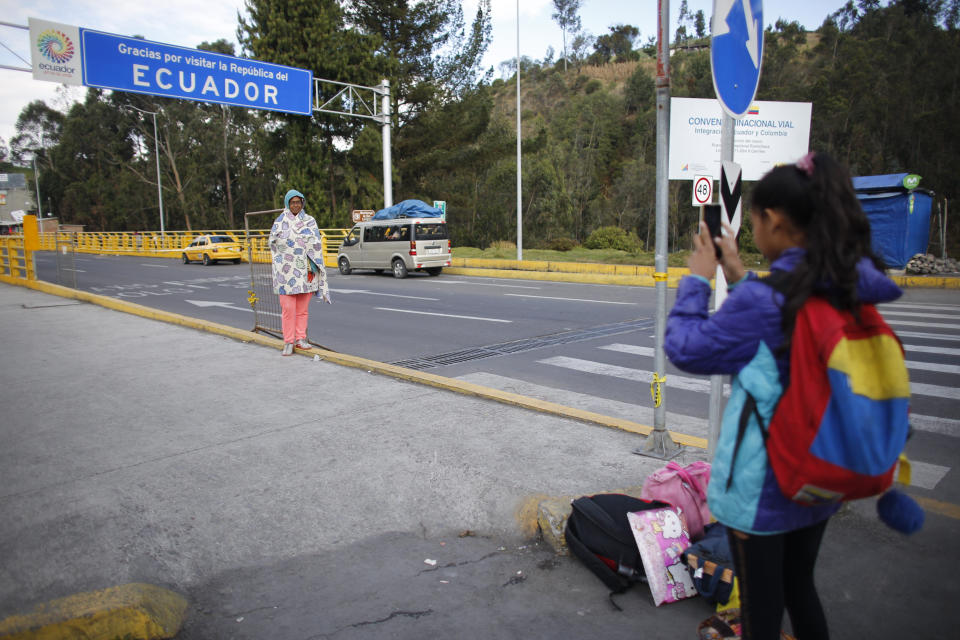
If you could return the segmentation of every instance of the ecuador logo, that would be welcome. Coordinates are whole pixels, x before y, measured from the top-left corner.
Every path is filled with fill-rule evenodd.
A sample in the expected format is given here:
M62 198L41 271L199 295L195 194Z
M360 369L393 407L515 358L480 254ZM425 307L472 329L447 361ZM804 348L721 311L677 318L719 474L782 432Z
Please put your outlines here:
M67 63L73 56L75 51L74 46L70 38L60 31L53 29L48 29L40 34L37 40L37 47L41 54L52 62L59 64Z

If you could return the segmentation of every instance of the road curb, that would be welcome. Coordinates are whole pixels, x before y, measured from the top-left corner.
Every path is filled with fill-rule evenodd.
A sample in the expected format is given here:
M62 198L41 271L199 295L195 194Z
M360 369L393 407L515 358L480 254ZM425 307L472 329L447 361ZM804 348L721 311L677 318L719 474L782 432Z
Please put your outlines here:
M38 605L31 613L11 616L0 622L0 640L83 640L96 638L109 639L135 638L145 640L174 638L182 625L188 604L181 595L161 587L142 583L133 583L96 591L76 594Z
M344 366L359 368L395 378L557 416L646 436L653 432L653 427L623 419L574 408L480 385L346 354L338 353L320 348L295 351L307 357L319 356L323 360ZM278 349L283 348L282 340L249 331L147 307L138 304L40 281L27 281L0 275L0 281L29 288L53 295L84 301L115 310L224 336L248 343L254 343ZM677 444L705 450L708 444L706 439L681 433L669 432Z

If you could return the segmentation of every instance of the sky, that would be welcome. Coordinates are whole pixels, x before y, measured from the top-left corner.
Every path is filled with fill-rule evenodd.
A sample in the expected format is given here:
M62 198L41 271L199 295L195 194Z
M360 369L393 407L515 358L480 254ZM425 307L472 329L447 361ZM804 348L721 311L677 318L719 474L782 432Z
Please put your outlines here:
M161 2L144 3L127 0L0 0L0 15L5 22L26 26L29 17L89 28L120 35L141 35L152 41L192 48L203 42L225 38L236 43L237 12L243 11L244 0L165 0ZM555 48L555 58L560 56L564 44L560 28L550 17L554 10L552 0L492 0L493 38L484 61L485 67L493 66L498 78L500 63L517 55L517 11L519 3L520 55L543 60L549 46ZM22 109L32 100L43 100L52 107L65 110L71 100L82 99L84 89L80 87L65 90L55 83L33 80L31 73L0 68L0 136L7 145L15 133L15 123ZM582 0L580 14L583 30L595 36L607 33L610 26L623 23L634 25L641 31L638 46L656 34L658 0ZM779 18L798 22L811 31L819 27L825 17L845 4L845 0L767 0L764 4L764 24L771 25ZM30 45L27 31L0 25L0 65L27 67L30 59ZM691 14L702 9L709 23L713 0L687 0ZM675 31L681 0L663 0L669 3L671 34ZM477 0L462 0L467 22L476 14Z

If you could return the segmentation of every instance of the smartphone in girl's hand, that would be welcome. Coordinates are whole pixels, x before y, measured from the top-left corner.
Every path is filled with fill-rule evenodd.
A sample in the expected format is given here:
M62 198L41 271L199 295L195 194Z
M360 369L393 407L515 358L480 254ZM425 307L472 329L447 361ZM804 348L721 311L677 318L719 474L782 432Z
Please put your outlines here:
M720 204L711 204L703 206L703 219L707 225L710 238L710 242L714 244L717 260L721 259L722 255L720 247L716 245L713 239L720 237L722 233L721 222L722 211Z

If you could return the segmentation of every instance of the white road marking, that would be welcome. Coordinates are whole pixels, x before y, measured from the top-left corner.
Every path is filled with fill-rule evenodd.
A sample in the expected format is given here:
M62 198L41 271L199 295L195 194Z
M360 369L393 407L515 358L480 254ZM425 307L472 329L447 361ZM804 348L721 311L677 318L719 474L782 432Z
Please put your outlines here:
M913 338L937 340L960 341L960 336L948 334L943 334L919 332L901 331L896 331L897 336L903 338Z
M951 319L957 319L958 315L956 314L940 314L921 312L895 311L885 310L881 310L881 314L884 316L900 316L909 317L928 318Z
M888 324L895 326L920 327L949 329L960 330L960 324L935 323L931 323L908 321L900 321L892 319L887 320Z
M920 308L936 310L956 311L960 313L960 305L950 305L938 304L918 303L914 304L901 302L902 303L895 303L879 305L882 313L885 308L895 308L916 309Z
M615 343L599 347L601 349L617 352L649 357L655 357L655 349L651 347Z
M929 384L910 382L910 387L911 395L921 395L939 398L955 399L960 399L960 388L942 386Z
M253 309L241 307L236 307L231 303L227 302L207 301L183 300L186 302L202 308L213 307L219 307L234 310L241 310L251 312L253 311Z
M70 268L63 267L62 270L67 271L71 271L79 273L84 273L87 271L83 270Z
M375 309L380 310L391 311L405 313L443 317L493 322L502 323L512 323L512 320L499 319L461 315L439 313L420 311L399 309L393 308L375 307Z
M376 292L365 290L341 289L330 289L339 294L349 294L358 293L370 295L392 297L420 300L433 301L439 300L435 298L386 293Z
M164 284L169 284L177 286L185 286L202 289L207 289L211 288L201 285L197 285L175 281L165 281Z
M917 430L945 435L953 437L960 437L960 420L930 416L910 414L910 424Z
M920 345L904 344L905 351L908 353L930 353L946 355L955 355L960 356L960 349L956 349L943 347L936 347Z
M159 268L169 268L170 265L151 264L147 263L140 263L140 266L154 267Z
M552 300L595 303L625 305L635 305L639 303L628 302L610 301L587 299L582 299L559 297L543 296L524 294L514 294L508 293L504 296L530 298Z
M907 360L906 363L907 368L911 370L922 370L953 374L960 374L960 366L954 365L914 361Z
M648 371L563 356L557 356L536 361L541 364L545 364L593 374L615 377L637 382L650 383L652 379L652 373ZM671 374L667 374L667 387L698 392L710 393L710 380L706 378L693 378ZM724 394L729 395L729 385L724 385Z
M911 482L910 486L913 486L931 490L935 489L937 485L951 468L943 466L911 460Z
M652 373L648 371L575 358L559 356L536 361L541 364L546 364L594 374L621 378L633 381L649 383L652 378ZM920 395L951 399L960 399L960 389L953 387L911 382L910 387L912 395ZM710 381L705 378L692 378L669 374L667 385L670 387L699 392L710 392ZM729 395L729 385L725 385L724 395Z
M480 282L466 280L444 279L432 279L427 282L434 284L468 284L476 286L484 286L508 288L515 288L537 290L542 288L537 286L531 286Z

